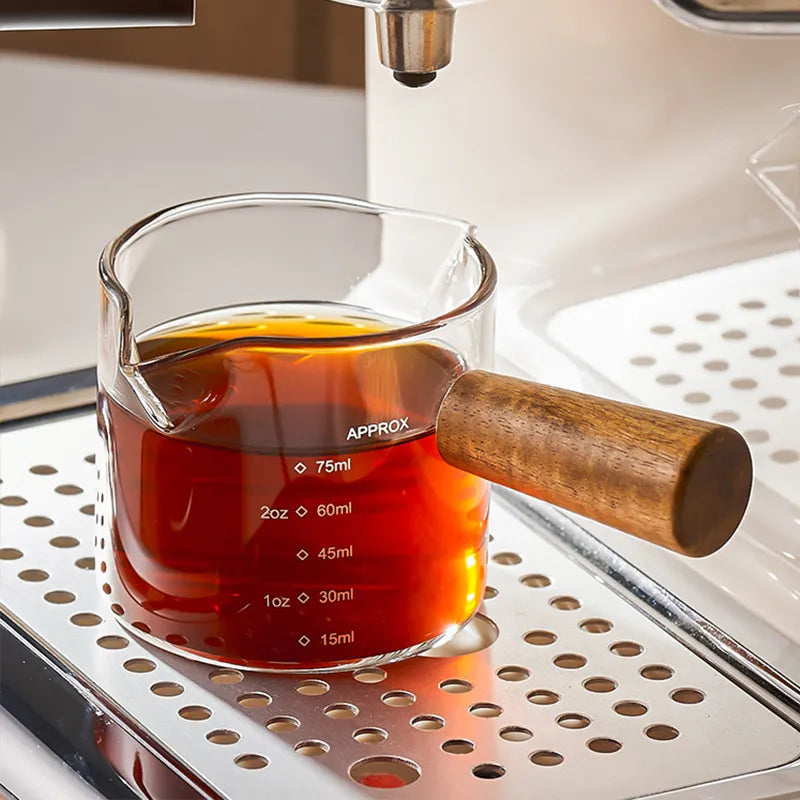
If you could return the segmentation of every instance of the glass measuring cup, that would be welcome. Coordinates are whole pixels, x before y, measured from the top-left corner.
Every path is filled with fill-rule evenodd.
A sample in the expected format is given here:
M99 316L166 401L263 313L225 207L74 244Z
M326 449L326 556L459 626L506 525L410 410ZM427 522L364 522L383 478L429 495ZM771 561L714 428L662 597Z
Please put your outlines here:
M99 559L102 589L119 620L153 643L210 662L278 670L348 669L414 655L451 637L475 612L484 590L488 482L445 463L435 446L435 419L447 388L464 370L492 366L495 274L491 259L464 222L341 198L305 195L250 194L202 200L162 211L134 225L108 245L101 258L100 427L105 448L100 509Z

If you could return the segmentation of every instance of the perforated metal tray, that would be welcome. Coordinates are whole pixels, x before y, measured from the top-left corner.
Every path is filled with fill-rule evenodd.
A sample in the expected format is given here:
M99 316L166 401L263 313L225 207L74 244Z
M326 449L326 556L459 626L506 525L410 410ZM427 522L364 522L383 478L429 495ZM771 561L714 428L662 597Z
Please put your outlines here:
M548 334L579 360L589 364L640 401L694 416L703 416L740 428L753 450L758 479L789 502L800 506L800 259L796 250L778 255L690 275L566 308L554 315L548 326Z
M479 619L460 641L467 650L477 629L497 632L496 642L478 652L448 657L425 657L375 670L308 679L217 670L157 651L131 637L115 621L98 589L94 567L95 422L87 415L0 434L0 596L5 622L63 673L97 707L114 718L148 749L183 773L202 795L242 799L271 791L276 797L390 795L391 790L362 786L352 778L388 769L401 797L624 798L676 792L676 796L727 798L766 797L799 790L800 703L793 687L560 514L507 493L495 500L491 525L493 537L487 596Z
M739 428L751 444L756 476L753 499L740 529L730 544L709 558L691 561L660 552L585 519L581 524L793 680L800 684L800 627L797 610L800 599L800 369L800 263L794 236L766 241L722 242L700 249L663 254L643 253L640 258L588 266L579 274L550 269L543 278L506 293L501 311L499 350L515 369L545 382L720 421Z

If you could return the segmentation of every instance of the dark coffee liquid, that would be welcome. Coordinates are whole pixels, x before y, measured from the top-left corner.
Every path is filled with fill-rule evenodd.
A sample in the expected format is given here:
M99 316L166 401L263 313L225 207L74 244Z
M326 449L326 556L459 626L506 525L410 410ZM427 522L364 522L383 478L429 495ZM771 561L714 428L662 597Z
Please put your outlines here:
M108 436L114 511L104 586L117 613L140 630L213 659L266 667L317 667L401 651L452 631L475 611L483 592L488 491L484 482L444 463L437 451L432 423L444 392L463 367L451 351L432 343L334 347L312 339L387 330L380 320L317 308L320 315L277 313L268 306L244 313L236 309L214 313L213 321L193 319L176 322L139 342L144 376L175 426L174 433L162 434L107 394L102 399L103 426ZM263 341L264 336L286 337L286 345Z

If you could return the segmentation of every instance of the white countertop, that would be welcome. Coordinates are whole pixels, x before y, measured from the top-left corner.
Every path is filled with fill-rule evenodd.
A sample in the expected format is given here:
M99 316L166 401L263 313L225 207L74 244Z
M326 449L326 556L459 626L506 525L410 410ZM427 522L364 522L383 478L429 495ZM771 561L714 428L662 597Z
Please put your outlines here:
M0 382L8 383L88 366L95 362L97 310L97 259L104 244L132 222L164 206L204 196L253 190L330 192L364 196L366 181L363 95L358 91L59 59L0 54Z

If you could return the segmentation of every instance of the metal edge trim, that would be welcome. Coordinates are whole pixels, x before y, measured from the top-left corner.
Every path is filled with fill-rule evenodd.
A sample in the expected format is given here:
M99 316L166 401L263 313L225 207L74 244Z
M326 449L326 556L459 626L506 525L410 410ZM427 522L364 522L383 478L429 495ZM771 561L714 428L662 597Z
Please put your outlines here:
M784 12L772 12L768 14L724 13L706 9L696 0L654 0L659 7L679 22L694 29L714 33L734 35L792 35L800 33L800 13Z
M1 781L0 783L0 798L3 798L3 800L19 800L17 796L10 791Z
M19 427L41 421L53 416L90 409L96 401L96 367L82 369L50 375L41 378L0 385L0 431L13 427Z
M20 620L4 605L0 602L0 623L13 635L22 641L33 653L59 672L73 688L80 695L91 705L104 714L130 736L176 773L201 796L213 800L223 800L220 794L211 786L203 781L192 768L178 759L156 738L139 728L136 718L120 712L103 692L85 680L81 672L69 662L59 660L48 644Z

